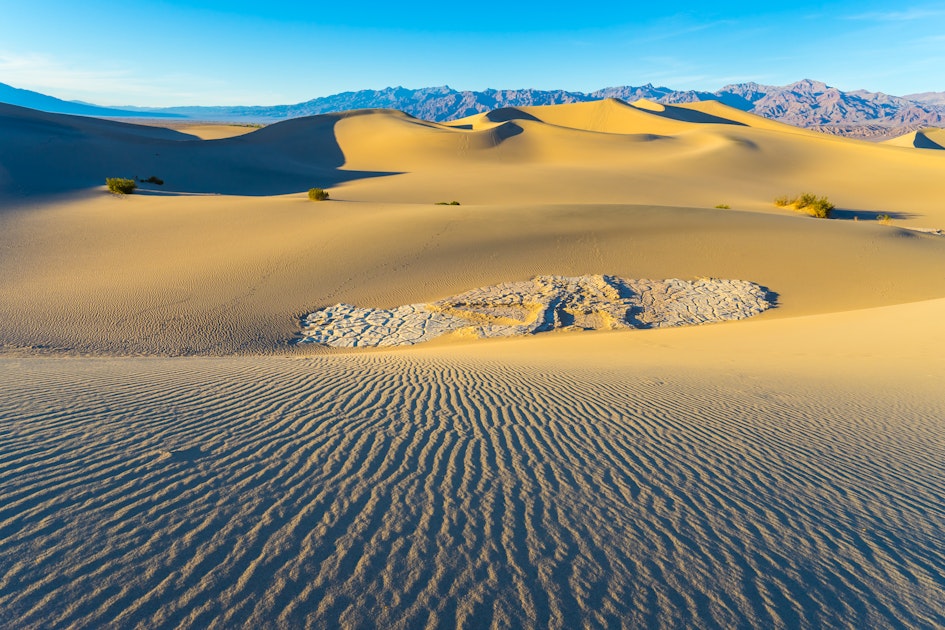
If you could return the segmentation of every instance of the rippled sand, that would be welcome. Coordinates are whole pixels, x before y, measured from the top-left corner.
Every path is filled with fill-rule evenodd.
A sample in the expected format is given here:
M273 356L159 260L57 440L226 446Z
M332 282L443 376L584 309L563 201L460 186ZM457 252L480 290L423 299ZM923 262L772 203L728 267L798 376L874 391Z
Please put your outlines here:
M755 328L738 344L725 329L708 331L731 352L720 361L690 337L644 331L662 350L611 333L572 340L485 343L462 358L452 349L300 358L2 360L0 364L0 460L4 481L0 491L0 625L11 627L452 627L931 627L945 623L943 445L945 403L931 384L908 386L873 359L846 377L791 376L751 345L777 331ZM821 350L798 341L795 329L779 326L786 346L775 350L777 359ZM853 348L824 346L827 360ZM619 355L606 370L598 364L608 354Z

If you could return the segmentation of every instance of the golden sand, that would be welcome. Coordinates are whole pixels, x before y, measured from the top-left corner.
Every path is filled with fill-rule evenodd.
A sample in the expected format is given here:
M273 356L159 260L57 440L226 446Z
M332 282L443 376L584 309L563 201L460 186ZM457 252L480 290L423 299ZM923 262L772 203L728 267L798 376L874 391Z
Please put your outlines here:
M200 140L188 132L47 114L0 105L0 588L0 627L453 627L933 627L945 624L944 527L945 237L901 228L945 229L945 152L865 143L798 130L713 103L674 106L606 102L500 111L442 125L382 110L287 121L236 137ZM360 351L292 346L305 314L340 302L375 308L434 302L471 289L545 275L597 275L637 278L731 278L757 283L777 295L776 307L746 321L687 328L554 333L513 339L443 339L407 348ZM836 220L813 219L774 206L773 197L810 191L837 203ZM104 191L105 176L162 177L126 198ZM315 185L329 189L331 201L311 203L304 192Z

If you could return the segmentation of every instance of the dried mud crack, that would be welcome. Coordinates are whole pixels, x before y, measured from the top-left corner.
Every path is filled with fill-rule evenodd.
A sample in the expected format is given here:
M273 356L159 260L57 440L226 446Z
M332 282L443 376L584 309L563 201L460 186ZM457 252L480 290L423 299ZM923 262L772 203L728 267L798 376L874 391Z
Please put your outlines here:
M428 304L412 304L389 309L364 308L347 304L339 304L311 313L303 318L300 343L315 343L338 347L367 347L413 345L447 334L458 333L482 338L526 335L558 329L598 330L603 329L672 327L741 319L756 315L771 307L768 291L758 285L747 281L718 279L680 280L635 280L603 275L574 276L538 276L528 281L505 283L473 290Z

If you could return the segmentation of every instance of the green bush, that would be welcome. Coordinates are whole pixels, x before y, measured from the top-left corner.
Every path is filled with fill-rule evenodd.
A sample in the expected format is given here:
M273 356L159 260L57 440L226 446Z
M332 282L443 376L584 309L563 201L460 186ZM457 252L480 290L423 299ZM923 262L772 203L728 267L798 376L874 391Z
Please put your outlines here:
M315 201L321 201L328 200L329 196L328 192L321 188L313 188L308 191L308 196L310 200Z
M114 178L106 178L107 189L116 194L131 194L137 187L136 183L131 179L121 178L116 177Z
M719 204L714 207L717 209L730 209L730 205L726 204Z
M775 205L782 207L793 207L794 210L807 213L811 216L819 218L828 218L835 207L825 196L819 198L815 195L811 193L803 193L792 198L785 196L777 197L774 201Z
M889 214L881 214L876 217L879 222L884 225L890 225L892 218Z
M152 183L158 185L163 185L164 183L163 179L157 177L152 175L148 178L143 180L142 181L146 183Z

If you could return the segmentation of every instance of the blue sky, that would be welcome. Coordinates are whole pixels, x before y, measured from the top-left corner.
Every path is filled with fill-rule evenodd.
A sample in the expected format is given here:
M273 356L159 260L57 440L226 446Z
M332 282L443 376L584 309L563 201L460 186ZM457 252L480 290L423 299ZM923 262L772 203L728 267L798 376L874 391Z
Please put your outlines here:
M728 83L747 81L781 85L804 78L819 79L842 89L866 89L896 94L945 90L945 1L910 4L865 1L765 3L724 0L713 2L576 2L434 3L207 0L134 0L0 0L0 82L65 98L110 105L267 104L293 103L344 91L400 85L412 88L447 84L457 89L532 88L589 91L607 86L652 83L678 89L714 90Z

